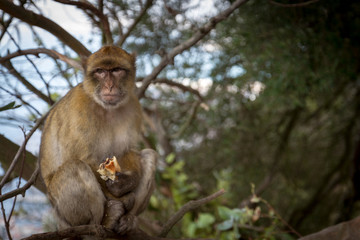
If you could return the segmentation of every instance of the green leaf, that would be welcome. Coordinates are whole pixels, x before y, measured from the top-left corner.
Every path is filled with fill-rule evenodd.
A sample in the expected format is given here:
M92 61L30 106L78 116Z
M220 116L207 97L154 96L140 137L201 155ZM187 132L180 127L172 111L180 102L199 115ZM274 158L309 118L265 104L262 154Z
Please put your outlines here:
M198 219L196 223L197 223L197 227L200 228L205 228L211 225L215 222L215 218L212 214L206 213L200 213Z
M224 206L219 206L218 209L218 213L221 219L225 220L229 219L232 215L232 210Z
M194 223L190 223L187 228L186 230L188 237L195 237L196 235L196 224Z
M154 208L158 209L160 206L159 200L153 195L150 197L150 206L152 206Z
M240 209L236 208L232 210L231 215L234 219L235 221L239 221L242 217L243 218L244 215L246 211L245 209Z
M230 229L232 228L234 223L233 219L228 219L230 220L227 220L221 223L216 226L217 230L221 231L225 231Z
M167 156L165 160L167 164L172 164L174 161L176 155L174 154L176 153L171 153L168 155Z
M16 105L15 107L15 101L12 102L2 107L0 107L0 113L1 111L5 111L7 110L19 108L21 105Z

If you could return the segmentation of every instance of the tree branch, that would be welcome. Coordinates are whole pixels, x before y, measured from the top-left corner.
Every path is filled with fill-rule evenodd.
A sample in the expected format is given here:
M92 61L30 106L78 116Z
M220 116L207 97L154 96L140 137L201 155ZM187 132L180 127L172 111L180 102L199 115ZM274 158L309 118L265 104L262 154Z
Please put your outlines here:
M8 0L0 0L0 9L12 16L17 18L29 24L30 25L37 26L49 32L55 36L66 45L67 45L72 49L83 59L90 55L90 51L79 41L66 31L60 26L51 20L41 15L37 14L22 7L16 5Z
M38 160L36 168L31 177L26 183L25 185L24 185L20 188L18 188L10 192L0 195L0 202L4 201L5 200L16 196L20 194L24 197L25 195L26 190L28 189L35 183L40 171L39 161Z
M93 5L87 1L81 1L63 0L54 0L57 2L65 4L70 5L76 6L78 8L86 11L87 10L91 11L94 14L100 19L101 24L100 29L103 30L106 39L106 43L108 44L112 44L113 42L110 26L107 16Z
M66 238L75 237L83 235L94 236L102 238L112 238L124 240L140 240L138 239L147 240L176 240L171 238L164 238L171 229L187 212L195 209L202 205L207 203L223 194L225 192L223 189L211 195L204 198L186 203L182 208L171 217L163 227L161 232L158 237L150 236L146 233L139 229L135 229L131 231L125 235L118 235L101 225L85 225L73 227L58 231L35 234L21 240L48 240L46 239L58 240ZM206 240L204 239L196 239L199 240Z
M172 51L165 55L161 60L157 67L154 68L151 74L144 78L142 86L138 89L137 94L139 98L142 98L147 88L150 84L167 65L172 62L175 56L181 53L185 50L190 48L206 36L211 30L215 28L218 23L228 18L230 14L243 4L249 0L236 0L231 6L216 16L212 18L189 39L181 44L172 49Z
M36 95L41 99L51 105L54 103L53 100L44 94L35 87L20 74L13 66L9 60L3 63L0 62L8 71L22 83L25 87Z
M303 7L311 4L314 3L318 2L320 0L310 0L306 2L299 3L295 3L287 4L277 2L272 0L267 0L272 4L273 4L277 6L284 7Z
M176 87L186 92L189 92L195 95L199 98L199 100L203 102L204 100L202 95L196 90L190 87L184 85L180 83L175 82L168 79L160 78L158 78L154 80L153 83L162 83L167 84L167 85Z
M170 137L173 139L179 139L190 125L194 119L195 119L198 108L199 107L201 102L199 101L194 101L192 105L189 111L190 111L187 118L183 124L182 124L177 132Z
M128 37L133 30L135 29L136 25L140 22L141 18L145 15L148 9L152 6L153 0L147 0L145 5L142 9L140 13L137 18L136 18L132 24L128 29L126 32L116 44L118 46L122 46L122 45Z
M28 141L32 135L43 122L46 118L49 112L47 112L47 113L37 120L36 124L34 126L26 136L24 141L23 143L17 152L10 166L4 176L1 180L0 185L0 189L2 189L16 165L19 160L21 155L25 149L26 145Z
M19 50L17 51L9 54L3 57L0 57L0 63L3 63L13 58L26 55L34 55L39 58L39 54L46 54L52 58L61 60L66 63L73 67L78 69L83 70L81 63L66 56L54 50L43 48L38 48L36 49Z
M211 195L201 199L197 200L190 201L183 206L182 206L180 210L173 215L166 223L163 227L162 231L157 235L160 237L165 237L175 224L188 212L198 208L199 207L204 204L220 196L225 193L225 189L222 189L217 192Z

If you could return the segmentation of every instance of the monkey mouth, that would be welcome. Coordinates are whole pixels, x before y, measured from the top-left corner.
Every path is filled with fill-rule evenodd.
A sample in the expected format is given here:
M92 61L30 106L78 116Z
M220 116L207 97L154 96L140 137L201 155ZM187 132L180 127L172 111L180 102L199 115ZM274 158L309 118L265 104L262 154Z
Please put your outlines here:
M105 104L114 105L115 105L120 102L124 99L126 94L124 93L119 93L117 94L107 94L101 95L101 99Z

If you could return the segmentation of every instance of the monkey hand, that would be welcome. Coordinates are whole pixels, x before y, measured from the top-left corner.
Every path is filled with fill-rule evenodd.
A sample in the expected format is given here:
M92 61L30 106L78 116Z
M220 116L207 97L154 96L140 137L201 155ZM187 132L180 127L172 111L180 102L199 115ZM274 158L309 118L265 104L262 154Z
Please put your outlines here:
M113 196L117 198L121 197L126 194L135 190L136 187L138 186L140 177L134 176L137 173L125 173L117 172L116 175L115 179L113 180L110 179L106 181L106 185L107 189Z
M136 228L137 226L137 217L129 213L132 208L134 204L135 198L135 193L131 193L118 200L109 200L106 205L105 215L103 221L103 225L107 228L117 233L122 235Z

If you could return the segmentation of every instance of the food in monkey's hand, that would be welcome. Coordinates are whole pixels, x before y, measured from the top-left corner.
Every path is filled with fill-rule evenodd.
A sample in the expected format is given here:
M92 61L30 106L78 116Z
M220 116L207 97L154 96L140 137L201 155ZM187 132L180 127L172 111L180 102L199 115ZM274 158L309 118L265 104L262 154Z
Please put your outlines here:
M116 172L121 172L121 168L115 156L111 157L113 158L106 158L105 162L104 162L99 165L99 169L96 171L100 173L100 177L104 180L106 181L106 180L110 179L114 181L116 177Z

